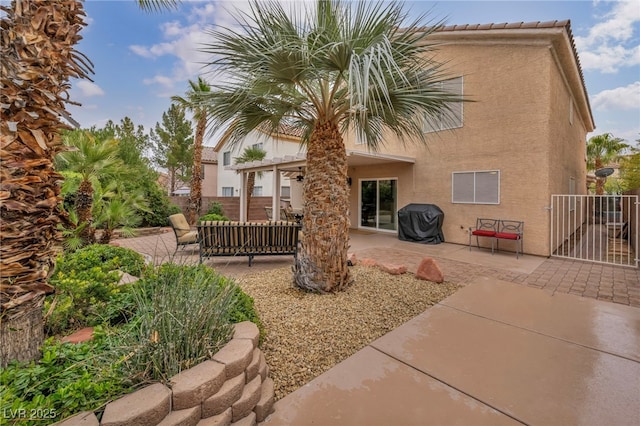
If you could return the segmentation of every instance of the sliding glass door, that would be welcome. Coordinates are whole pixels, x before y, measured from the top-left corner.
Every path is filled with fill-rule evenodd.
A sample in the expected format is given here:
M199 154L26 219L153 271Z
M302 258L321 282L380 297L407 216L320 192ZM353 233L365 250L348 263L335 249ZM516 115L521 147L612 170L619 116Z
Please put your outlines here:
M397 204L397 179L369 179L360 181L360 225L361 227L395 231L397 228L396 218Z

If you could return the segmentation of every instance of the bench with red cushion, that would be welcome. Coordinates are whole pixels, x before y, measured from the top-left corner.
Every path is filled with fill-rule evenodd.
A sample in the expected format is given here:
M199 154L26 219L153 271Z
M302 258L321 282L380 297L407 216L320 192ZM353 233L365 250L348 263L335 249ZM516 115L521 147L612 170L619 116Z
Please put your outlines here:
M515 249L517 259L522 252L522 246L524 222L520 221L483 218L477 218L476 227L469 227L469 248L471 251L472 241L472 237L475 236L478 248L480 248L479 243L479 237L486 237L491 239L491 249L493 255L495 241L495 247L499 250L499 240L509 240L516 241L516 245Z

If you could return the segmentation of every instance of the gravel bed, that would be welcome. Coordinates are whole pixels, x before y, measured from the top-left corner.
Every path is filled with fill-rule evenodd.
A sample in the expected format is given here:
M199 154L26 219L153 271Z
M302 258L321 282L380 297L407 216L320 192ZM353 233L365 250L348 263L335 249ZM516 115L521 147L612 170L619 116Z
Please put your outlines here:
M275 387L276 400L280 399L313 379L383 335L455 292L460 286L447 282L440 284L416 279L413 274L393 276L374 267L356 266L351 269L355 283L343 292L322 295L304 292L293 287L291 268L283 268L244 276L237 281L243 290L254 299L256 309L266 329L266 334L262 347Z

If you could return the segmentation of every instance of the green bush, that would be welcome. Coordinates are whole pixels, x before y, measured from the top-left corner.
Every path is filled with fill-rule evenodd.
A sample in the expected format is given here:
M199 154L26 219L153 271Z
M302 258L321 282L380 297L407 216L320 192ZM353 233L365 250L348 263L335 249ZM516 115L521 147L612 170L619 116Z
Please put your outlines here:
M104 323L115 324L125 321L132 315L134 307L129 285L118 285L120 274L115 270L120 270L135 276L140 276L145 266L143 256L129 249L104 245L92 245L59 257L55 271L49 282L56 288L56 294L46 297L44 306L45 322L45 330L48 335L62 334L72 330L87 326L92 326Z
M209 204L206 214L208 215L211 214L215 214L221 216L225 216L222 203L218 201L214 201Z
M59 421L80 411L88 410L92 411L118 396L127 393L133 383L118 370L119 363L111 349L103 331L98 326L94 333L94 340L79 344L65 344L57 342L50 338L46 340L42 348L43 356L39 362L13 363L0 371L0 409L5 415L2 420L21 425L30 424L40 425ZM31 421L17 418L13 419L7 418L7 413L17 413L18 408L26 410L27 415L32 412L40 414Z
M197 222L210 221L231 221L228 217L216 214L214 214L210 213L200 217Z
M136 316L132 319L127 333L123 338L121 345L129 355L126 362L127 371L138 376L143 381L166 381L172 376L209 358L231 339L232 333L231 319L236 305L237 286L230 280L202 265L192 266L165 264L138 282L134 289L137 308Z

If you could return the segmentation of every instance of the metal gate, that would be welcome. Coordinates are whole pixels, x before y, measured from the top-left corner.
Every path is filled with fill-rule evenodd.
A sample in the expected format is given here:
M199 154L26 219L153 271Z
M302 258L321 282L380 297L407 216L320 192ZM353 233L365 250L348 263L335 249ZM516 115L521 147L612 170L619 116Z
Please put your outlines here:
M639 240L638 235L639 213L638 195L552 195L551 206L551 236L550 240L551 256L624 266L639 267Z

